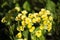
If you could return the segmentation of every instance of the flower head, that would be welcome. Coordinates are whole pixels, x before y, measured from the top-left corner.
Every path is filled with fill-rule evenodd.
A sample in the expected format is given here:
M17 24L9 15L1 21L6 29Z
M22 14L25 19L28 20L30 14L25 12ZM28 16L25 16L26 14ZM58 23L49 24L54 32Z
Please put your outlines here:
M21 38L22 37L22 33L20 31L16 36L17 38Z
M39 30L35 32L35 35L38 37L40 37L42 34L41 30Z

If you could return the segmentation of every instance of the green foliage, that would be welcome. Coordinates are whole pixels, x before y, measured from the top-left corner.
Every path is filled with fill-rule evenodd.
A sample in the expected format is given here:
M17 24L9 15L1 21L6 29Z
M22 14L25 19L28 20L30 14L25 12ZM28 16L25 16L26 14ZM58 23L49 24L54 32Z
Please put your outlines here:
M56 7L54 2L53 2L49 0L47 0L46 7L46 9L50 10L51 12L55 13L55 7Z
M28 10L26 11L30 11L31 10L30 5L28 2L29 1L25 1L23 5L23 9Z

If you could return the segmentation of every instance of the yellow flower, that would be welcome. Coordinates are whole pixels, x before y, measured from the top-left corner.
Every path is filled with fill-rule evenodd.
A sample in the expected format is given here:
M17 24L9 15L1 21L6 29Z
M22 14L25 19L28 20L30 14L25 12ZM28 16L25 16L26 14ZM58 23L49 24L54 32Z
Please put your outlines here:
M25 26L26 25L25 21L23 21L21 22L22 26Z
M25 20L26 16L27 15L22 15L21 19L24 20Z
M51 16L49 16L49 20L52 21L53 21L53 17Z
M27 15L25 14L29 13L25 10L23 10L22 13L23 15Z
M46 10L46 14L49 15L50 15L50 11L48 10Z
M17 17L16 16L15 20L18 21L21 19Z
M21 15L20 13L16 16L15 20L17 21L21 20L22 13Z
M29 18L33 18L33 14L30 13L28 16Z
M19 12L20 11L20 7L15 7L15 9Z
M21 38L22 37L22 33L20 31L16 36L17 38Z
M34 17L32 20L33 23L36 23L36 19Z
M21 17L22 15L20 12L17 17Z
M20 26L16 28L18 29L16 30L20 31L24 31L24 27L22 26Z
M43 24L46 25L49 23L47 21L43 21Z
M6 19L6 17L3 17L1 21L3 23L7 22Z
M47 29L49 33L52 28L52 23L49 23Z
M46 10L42 8L41 10L42 12L46 11Z
M35 32L35 35L38 37L40 37L42 34L41 30L39 30Z
M45 20L44 19L43 24L46 25L51 22L49 20Z
M41 9L40 13L39 11L39 16L46 15L50 15L50 11L49 10Z
M47 15L42 15L41 18L43 18L43 19L47 17Z
M44 13L40 11L39 14L39 16L42 16L43 14Z
M40 22L41 20L40 16L39 18L38 16L36 19L36 22Z
M36 18L38 15L38 13L34 13L33 16Z
M32 26L32 23L31 23L26 26L29 28L33 27Z
M31 19L30 18L26 18L25 21L26 25L27 24L31 23Z
M41 9L41 11L39 13L40 16L44 15L46 11L45 9Z
M38 27L42 30L45 28L43 27L45 26L41 25Z
M44 18L42 19L46 21L48 20L48 17L46 17Z
M34 25L33 28L32 26L29 30L29 32L33 32L35 29Z

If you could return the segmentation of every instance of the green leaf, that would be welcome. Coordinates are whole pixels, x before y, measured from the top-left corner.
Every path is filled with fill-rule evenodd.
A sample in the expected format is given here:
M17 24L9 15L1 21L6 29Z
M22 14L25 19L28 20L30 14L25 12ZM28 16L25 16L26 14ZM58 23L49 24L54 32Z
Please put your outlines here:
M40 40L45 40L45 38L46 37L42 36L41 35Z
M23 31L23 34L24 38L28 38L28 30L24 30L26 31Z
M32 40L36 40L37 39L35 35L31 33L31 38Z
M47 0L46 9L47 9L54 13L55 11L55 3L49 0Z
M13 30L14 32L15 25L11 25L13 26L10 26L9 30L11 35L13 35Z
M5 2L0 6L3 7L9 3Z
M30 3L29 5L28 1L25 1L23 5L23 9L27 10L28 11L32 10L30 8Z

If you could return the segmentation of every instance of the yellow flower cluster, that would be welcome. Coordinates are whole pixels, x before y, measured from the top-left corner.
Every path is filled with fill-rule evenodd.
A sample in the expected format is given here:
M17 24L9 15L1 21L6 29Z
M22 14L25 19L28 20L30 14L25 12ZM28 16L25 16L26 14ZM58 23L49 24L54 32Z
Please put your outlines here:
M41 9L42 10L38 12L40 13L32 13L34 14L30 13L29 12L28 17L26 14L28 13L26 10L24 10L20 13L19 13L15 19L17 21L21 21L21 25L23 26L17 27L18 32L19 31L24 31L24 28L28 28L29 32L33 33L34 32L37 37L40 37L42 34L42 30L47 30L49 33L52 28L52 24L53 18L49 10ZM34 26L34 23L39 23L39 26L36 27L40 29L36 31L35 29L37 28Z
M20 13L16 16L15 21L16 21L20 22L18 28L17 26L17 30L20 32L16 35L17 38L21 38L22 36L21 30L22 31L26 30L25 29L29 30L30 33L34 33L35 36L40 37L42 34L42 30L48 30L46 31L50 32L52 28L52 25L53 17L50 11L49 10L41 9L42 10L38 12L40 13L31 13L27 14L29 13L25 10L21 11L21 13ZM1 22L4 23L6 22L5 18L6 17L2 18ZM17 7L15 9L19 9ZM37 27L38 29L36 32ZM39 24L38 26L36 25ZM18 11L19 11L20 10L18 10Z

